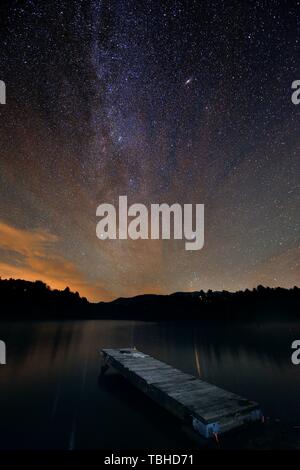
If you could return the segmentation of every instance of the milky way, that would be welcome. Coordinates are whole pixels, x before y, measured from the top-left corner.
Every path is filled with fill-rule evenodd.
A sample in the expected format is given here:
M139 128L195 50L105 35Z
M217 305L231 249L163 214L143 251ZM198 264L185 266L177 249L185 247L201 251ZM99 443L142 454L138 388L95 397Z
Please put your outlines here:
M300 55L299 2L153 1L59 1L45 2L30 0L26 2L1 2L1 30L0 79L6 82L7 104L0 107L1 168L0 201L0 276L43 280L53 287L63 288L67 285L94 301L148 292L163 293L187 290L237 290L263 285L288 287L299 284L300 171L299 138L300 109L291 102L291 83L300 78L299 59ZM181 241L125 240L100 241L96 236L96 207L103 202L115 203L120 195L127 195L130 203L205 203L205 247L197 252L186 252Z

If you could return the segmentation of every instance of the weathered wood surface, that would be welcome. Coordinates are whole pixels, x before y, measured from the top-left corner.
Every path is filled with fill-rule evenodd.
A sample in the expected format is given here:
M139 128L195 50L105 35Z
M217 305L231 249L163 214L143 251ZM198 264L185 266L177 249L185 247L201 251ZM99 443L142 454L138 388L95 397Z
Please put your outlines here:
M262 417L258 404L196 378L189 374L184 373L135 349L126 348L122 349L102 349L102 353L105 363L115 368L127 379L146 394L172 413L189 425L197 432L206 437L210 437L215 433L221 433L249 422L258 420Z

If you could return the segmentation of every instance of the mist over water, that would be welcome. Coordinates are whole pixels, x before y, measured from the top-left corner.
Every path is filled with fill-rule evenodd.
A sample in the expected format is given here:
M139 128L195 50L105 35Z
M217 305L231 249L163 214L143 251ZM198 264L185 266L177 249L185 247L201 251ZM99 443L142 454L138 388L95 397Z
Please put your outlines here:
M265 416L284 418L300 419L300 378L299 369L291 363L291 344L294 339L300 338L300 325L289 323L231 325L199 322L166 322L158 323L126 321L76 321L54 322L0 323L0 335L7 345L7 364L0 367L0 448L51 448L74 449L97 448L184 448L191 444L176 420L129 384L112 369L101 378L99 348L135 347L184 371L260 403Z

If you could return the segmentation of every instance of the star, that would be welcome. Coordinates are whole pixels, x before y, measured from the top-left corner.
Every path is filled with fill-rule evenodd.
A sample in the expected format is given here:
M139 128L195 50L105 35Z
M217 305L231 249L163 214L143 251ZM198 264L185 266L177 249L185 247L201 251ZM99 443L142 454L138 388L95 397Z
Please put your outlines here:
M193 80L193 78L192 77L188 78L185 82L185 85L189 85Z

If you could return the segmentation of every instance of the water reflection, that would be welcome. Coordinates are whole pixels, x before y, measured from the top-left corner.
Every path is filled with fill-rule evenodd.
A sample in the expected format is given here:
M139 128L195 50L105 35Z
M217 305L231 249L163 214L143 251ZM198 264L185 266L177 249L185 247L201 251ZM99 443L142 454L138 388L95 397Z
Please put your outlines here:
M99 381L100 362L98 352L99 348L121 347L136 347L180 369L259 402L266 415L299 418L300 423L300 406L298 402L300 391L300 375L296 366L291 363L291 342L300 337L300 326L296 323L233 325L202 322L147 323L128 321L76 321L62 322L0 323L0 337L7 344L7 365L0 367L0 447L5 448L118 448L135 447L158 448L187 446L189 442L175 420L133 388L115 372L111 371Z

